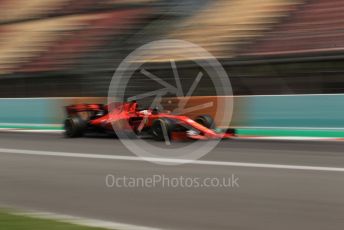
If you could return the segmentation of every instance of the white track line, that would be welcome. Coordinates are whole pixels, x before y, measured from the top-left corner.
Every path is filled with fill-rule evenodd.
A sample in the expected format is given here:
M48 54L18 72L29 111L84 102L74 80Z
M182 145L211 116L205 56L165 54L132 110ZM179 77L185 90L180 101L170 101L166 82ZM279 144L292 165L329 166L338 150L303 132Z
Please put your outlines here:
M41 129L43 130L26 129L10 128L0 128L0 133L1 131L5 132L9 132L24 133L55 133L60 134L64 132L63 130L47 130Z
M29 123L0 123L0 126L13 126L28 127L26 126L35 127L57 127L59 128L64 126L61 124L45 124Z
M32 217L35 218L53 220L60 222L73 224L90 227L101 228L115 230L159 230L161 229L135 225L116 222L93 219L92 219L81 217L62 214L60 214L49 212L26 211L22 212L11 212L11 214L15 215Z
M299 165L270 164L260 163L234 162L219 161L215 161L197 160L193 161L181 159L161 158L147 158L131 156L110 155L94 154L76 153L64 152L46 151L34 150L14 149L0 148L0 153L6 153L28 155L48 156L65 157L96 159L121 160L126 161L149 162L172 163L200 165L217 166L230 166L241 167L262 168L281 169L304 170L317 171L340 172L344 172L344 168L334 167L313 166Z

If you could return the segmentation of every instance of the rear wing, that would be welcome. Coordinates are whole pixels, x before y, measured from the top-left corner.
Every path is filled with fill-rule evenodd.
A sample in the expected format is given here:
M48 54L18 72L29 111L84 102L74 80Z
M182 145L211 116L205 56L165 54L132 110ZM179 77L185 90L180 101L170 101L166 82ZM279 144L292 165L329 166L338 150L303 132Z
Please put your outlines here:
M73 105L70 105L65 107L67 115L78 115L79 113L86 112L97 112L102 110L103 111L108 109L102 104L77 104Z

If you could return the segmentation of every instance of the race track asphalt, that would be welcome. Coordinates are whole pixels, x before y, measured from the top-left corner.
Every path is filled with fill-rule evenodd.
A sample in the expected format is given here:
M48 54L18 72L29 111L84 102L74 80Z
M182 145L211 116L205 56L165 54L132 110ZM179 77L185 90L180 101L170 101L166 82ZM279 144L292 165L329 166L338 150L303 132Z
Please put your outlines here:
M326 167L331 168L344 168L343 142L268 141L246 140L230 140L222 142L211 152L200 160L219 162L236 162L275 165L277 168L241 166L188 164L176 166L165 166L143 161L133 161L98 158L84 158L65 156L54 156L44 155L44 151L120 156L134 156L119 140L106 137L87 137L75 139L68 139L56 134L22 133L0 132L0 206L7 206L51 212L167 229L209 230L222 229L286 229L339 230L344 229L344 171L289 169L281 168L277 165ZM199 188L158 186L151 188L131 188L107 187L105 180L109 174L119 177L137 178L141 177L145 178L159 175L168 178L221 178L234 176L238 178L238 186L228 188L220 187L203 187ZM17 154L22 150L40 150L42 155ZM12 152L3 150L10 148Z

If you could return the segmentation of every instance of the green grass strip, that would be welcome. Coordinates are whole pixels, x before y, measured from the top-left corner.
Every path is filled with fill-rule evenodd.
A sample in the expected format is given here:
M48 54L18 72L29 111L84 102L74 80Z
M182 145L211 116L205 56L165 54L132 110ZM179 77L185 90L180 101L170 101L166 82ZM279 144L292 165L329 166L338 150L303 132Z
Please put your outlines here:
M335 138L344 138L344 130L303 130L275 129L237 129L236 132L238 135L259 136L279 136L283 137L287 136L296 137L314 137Z
M28 216L13 214L11 214L5 211L0 211L0 229L3 230L105 230L102 228L98 228L88 227L72 224L50 220L30 217Z

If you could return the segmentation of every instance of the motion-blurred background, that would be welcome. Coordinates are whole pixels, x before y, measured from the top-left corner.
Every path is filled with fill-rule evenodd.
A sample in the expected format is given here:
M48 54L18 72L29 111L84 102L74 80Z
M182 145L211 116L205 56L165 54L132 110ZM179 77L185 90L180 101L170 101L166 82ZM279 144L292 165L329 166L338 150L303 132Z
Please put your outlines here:
M187 40L201 46L220 59L230 75L233 86L234 94L283 94L306 93L331 93L342 92L343 86L341 79L343 73L344 23L343 13L344 2L340 0L189 0L182 1L172 0L31 0L0 0L0 96L5 97L95 96L106 96L109 82L119 62L129 53L141 45L154 40L170 38Z
M64 214L57 219L71 222L74 215L78 223L82 223L80 217L91 218L86 220L86 225L99 225L112 226L110 221L116 222L114 229L152 229L138 226L151 226L163 229L212 230L222 229L335 230L344 229L344 157L343 153L344 121L344 0L0 0L0 230L85 229L62 224L9 214L3 207L26 209L39 217L52 218L54 213ZM63 138L63 123L66 116L64 106L79 103L106 103L110 82L119 64L130 53L145 44L162 39L177 39L191 42L204 48L219 60L229 77L234 95L215 95L211 81L204 75L188 103L212 102L218 106L220 99L233 99L233 115L230 126L236 130L236 137L220 143L198 162L172 166L166 164L183 163L183 159L168 159L184 154L186 142L170 145L178 154L172 156L162 151L161 156L166 162L154 157L156 165L135 156L119 140L89 135L81 138ZM187 59L179 58L173 46L160 51L167 57L149 62L142 60L150 72L171 84L176 84L169 59L175 59L183 89L190 89L201 68L194 63L194 53L186 49ZM238 187L202 187L174 186L173 179L191 179L232 178L240 178ZM126 96L133 96L162 87L136 71L126 90ZM109 175L119 178L138 179L134 187L113 186L105 184ZM172 186L150 186L156 175L168 178ZM205 111L196 111L193 115L210 114L216 110L212 107ZM168 148L165 143L153 142L157 147ZM146 186L138 186L144 178Z
M344 82L342 78L344 70L343 60L344 36L344 1L338 0L157 0L0 0L0 97L5 98L88 97L106 97L111 78L119 63L131 52L147 42L163 39L180 39L192 42L204 48L220 60L230 77L234 95L314 95L311 97L297 97L279 100L254 97L239 102L246 108L245 116L251 115L256 121L237 122L237 125L250 126L306 126L337 127L341 123L340 110L342 98L336 94L343 92ZM189 66L182 79L195 78L197 69ZM268 117L256 118L266 111L280 111L284 109L286 113L269 113ZM209 95L207 88L194 93L199 96ZM156 70L164 69L164 62L159 62ZM247 112L246 100L255 100L249 102L249 112ZM11 115L7 115L1 120L8 123L7 118ZM331 100L328 98L322 94L332 94ZM145 85L144 80L136 88ZM314 119L310 121L310 112Z

